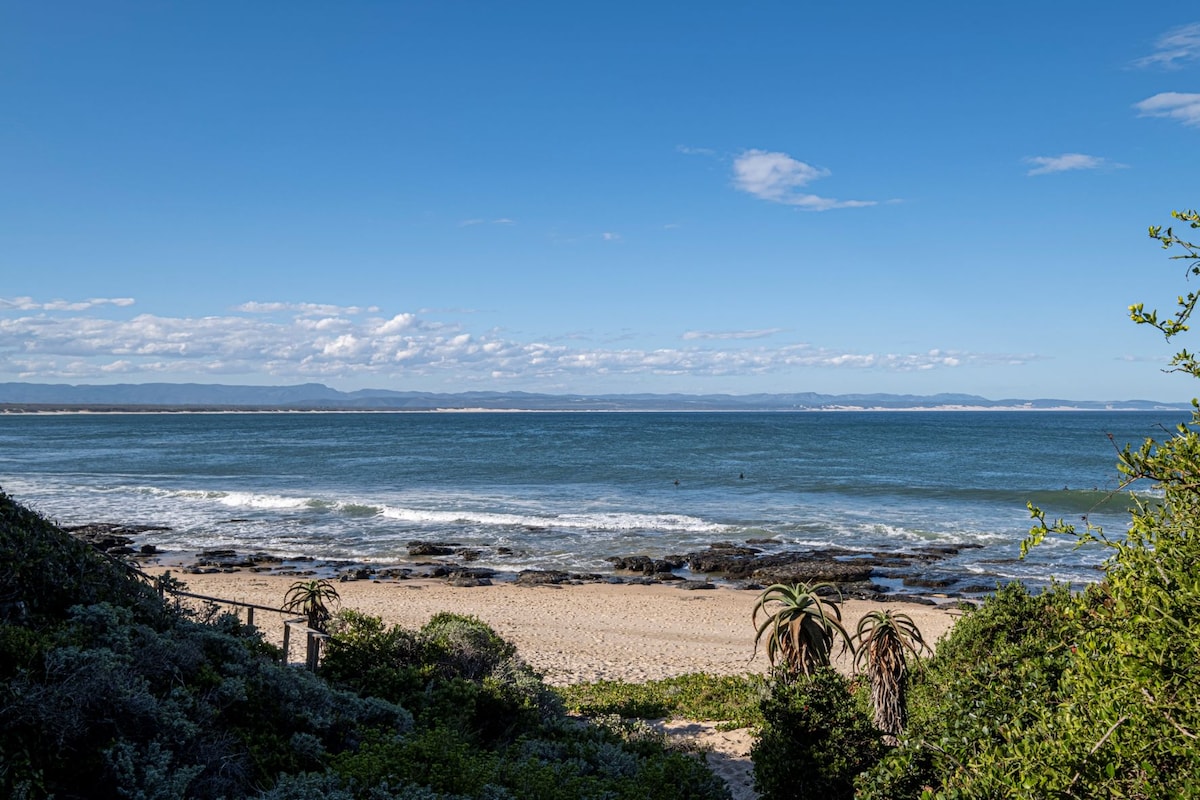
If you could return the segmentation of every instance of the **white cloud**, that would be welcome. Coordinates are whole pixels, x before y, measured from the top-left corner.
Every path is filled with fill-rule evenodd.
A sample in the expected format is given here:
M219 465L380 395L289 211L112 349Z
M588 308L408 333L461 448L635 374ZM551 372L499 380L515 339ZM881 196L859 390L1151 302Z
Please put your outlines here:
M340 306L329 304L278 302L264 302L250 301L236 306L233 310L247 313L264 314L275 314L291 312L302 314L308 316L325 316L356 315L361 313L365 310L369 312L377 310L373 307L365 309L358 306Z
M601 234L604 241L620 241L622 237L618 233L612 232L605 232Z
M1156 41L1153 53L1134 62L1138 67L1161 66L1170 69L1178 68L1182 62L1200 59L1200 23L1192 23L1177 27L1164 34Z
M236 312L218 316L187 317L141 314L127 320L106 316L102 305L78 311L47 311L48 304L20 298L0 301L0 373L37 380L101 378L116 374L142 380L200 376L252 375L259 379L302 380L374 379L380 384L441 376L462 385L491 382L496 374L523 385L546 385L584 376L748 376L812 368L906 371L1020 363L1031 356L933 351L917 353L858 353L794 344L749 346L748 341L780 334L781 329L734 331L690 331L682 335L685 341L703 341L705 345L646 349L608 345L586 346L579 342L517 341L496 330L473 332L461 324L436 321L412 312L352 317L359 307L261 302L243 304ZM315 317L313 309L342 309L347 314Z
M839 208L862 207L876 205L876 201L842 201L799 191L808 184L831 174L827 169L815 167L792 158L784 153L752 149L743 152L734 160L734 185L738 189L765 200L799 207L805 210L821 211Z
M134 298L91 298L80 301L66 301L61 299L45 302L35 302L31 297L17 297L8 299L0 298L0 310L13 309L28 311L81 311L107 305L126 307L135 304Z
M740 331L687 331L681 336L685 340L733 340L765 338L782 332L783 328L771 328L767 329Z
M1164 92L1155 95L1134 105L1140 111L1140 116L1157 117L1163 117L1177 120L1188 126L1200 126L1200 94L1190 93Z
M412 327L416 319L415 315L411 313L401 313L394 316L374 329L374 334L384 336L401 332Z
M693 147L684 145L680 145L676 147L677 152L687 155L694 155L707 156L711 157L716 155L716 151L709 148L697 147Z
M1023 162L1034 166L1026 173L1030 176L1077 170L1090 170L1108 167L1123 167L1124 165L1113 163L1104 158L1076 153L1066 153L1058 156L1048 156L1026 157Z

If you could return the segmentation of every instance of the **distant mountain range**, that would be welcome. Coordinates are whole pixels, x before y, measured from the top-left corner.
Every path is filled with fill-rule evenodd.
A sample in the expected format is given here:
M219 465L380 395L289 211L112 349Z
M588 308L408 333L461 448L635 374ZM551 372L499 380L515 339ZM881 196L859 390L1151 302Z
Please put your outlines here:
M1190 403L1165 403L1145 400L1087 401L1039 398L993 400L974 395L946 393L926 396L873 393L834 395L807 392L799 393L731 395L647 394L560 395L519 392L482 392L436 393L365 389L346 393L315 383L286 386L253 386L158 383L101 385L0 383L0 410L12 411L149 409L154 410L478 410L699 411L781 411L867 409L1038 409L1121 410L1190 409Z

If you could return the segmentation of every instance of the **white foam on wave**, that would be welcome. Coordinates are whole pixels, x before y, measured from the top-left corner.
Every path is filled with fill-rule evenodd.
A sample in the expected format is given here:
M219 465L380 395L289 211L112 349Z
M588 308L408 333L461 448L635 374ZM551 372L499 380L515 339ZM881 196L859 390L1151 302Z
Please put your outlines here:
M214 498L221 505L238 508L267 509L295 509L309 507L311 503L311 498L299 498L276 495L244 492L228 492Z
M502 527L549 528L578 530L618 532L646 530L697 532L720 532L726 530L726 526L685 515L602 512L586 514L524 514L489 512L463 509L447 511L401 507L384 506L380 513L386 518L417 524L472 524Z

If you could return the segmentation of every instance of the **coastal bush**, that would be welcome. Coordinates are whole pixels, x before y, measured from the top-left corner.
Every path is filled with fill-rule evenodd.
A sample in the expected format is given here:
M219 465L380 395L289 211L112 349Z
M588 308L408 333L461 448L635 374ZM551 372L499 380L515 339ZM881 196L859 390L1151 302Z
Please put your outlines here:
M695 756L671 750L660 740L568 720L559 699L519 657L514 647L476 618L440 614L419 632L387 629L376 619L348 612L341 614L324 676L282 666L257 633L227 613L194 614L160 600L156 591L118 561L99 555L0 493L0 703L0 797L29 799L61 797L215 800L254 796L324 800L445 799L499 800L656 797L665 800L715 800L727 796L723 785Z
M756 788L763 800L793 800L798 797L853 798L855 777L878 762L883 748L879 731L875 730L864 704L853 695L863 689L828 667L823 667L803 679L773 681L770 695L761 703L764 722L751 754Z
M515 647L476 617L439 612L416 633L398 627L386 628L378 617L343 611L333 626L334 630L322 668L322 675L334 684L391 700L413 710L422 720L433 721L438 727L453 728L479 744L493 744L509 739L526 726L561 715L562 705L558 698L517 654Z
M445 612L441 612L433 616L420 630L419 639L423 647L423 657L426 663L434 666L442 675L470 680L477 680L491 674L503 663L516 657L516 647L501 638L489 625L475 617Z
M860 796L869 800L902 800L921 797L923 788L940 785L961 766L1029 725L1059 698L1062 676L1070 660L1069 641L1073 638L1072 595L1066 587L1056 586L1033 594L1021 583L1015 581L997 589L980 607L965 611L947 636L939 642L935 653L914 676L907 699L909 725L898 746L887 751L877 766L859 780Z

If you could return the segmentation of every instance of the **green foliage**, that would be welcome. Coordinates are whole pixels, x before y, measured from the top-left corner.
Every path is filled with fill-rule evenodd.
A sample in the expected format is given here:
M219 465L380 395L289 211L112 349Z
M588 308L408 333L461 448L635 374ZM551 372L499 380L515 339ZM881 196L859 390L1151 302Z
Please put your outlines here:
M719 676L702 673L692 673L638 684L615 681L602 681L562 687L557 690L570 712L592 717L611 714L626 718L656 719L663 718L680 718L721 722L724 728L752 727L762 723L759 703L768 691L768 682L760 675Z
M669 751L661 736L647 737L629 727L584 725L566 719L561 701L518 656L514 647L476 617L439 613L417 632L385 627L380 619L343 611L332 626L333 634L321 672L332 683L383 696L414 711L416 729L410 736L372 735L357 747L332 756L330 762L343 787L404 787L405 797L577 798L720 798L725 790L700 761L689 755Z
M424 660L436 665L441 674L473 680L480 679L492 673L503 663L516 657L516 648L496 634L486 623L472 616L444 612L434 615L422 628L419 636L424 649Z
M1147 324L1161 331L1167 340L1189 330L1188 321L1200 299L1200 293L1192 291L1177 298L1177 311L1171 316L1164 319L1159 318L1157 311L1146 312L1142 303L1131 305L1129 309L1131 318L1136 324ZM1183 252L1170 257L1174 260L1183 260L1189 263L1186 273L1188 277L1200 277L1200 247L1176 235L1172 227L1150 226L1149 231L1150 237L1160 242L1163 249L1180 248ZM1200 378L1200 364L1186 348L1175 354L1171 363L1172 371L1180 371ZM1188 224L1191 229L1200 229L1200 213L1192 210L1183 212L1173 211L1172 217Z
M863 706L851 693L862 690L829 667L814 670L808 677L789 681L775 680L770 694L762 703L764 725L752 752L756 788L763 800L793 800L804 796L832 800L854 797L854 777L872 767L882 754L883 745Z
M16 503L0 491L0 580L0 622L9 622L35 628L53 624L64 617L71 606L117 601L137 610L140 617L147 619L164 617L157 594L148 586L129 579L129 570L124 564L65 534L39 515Z
M781 677L788 679L797 675L809 675L815 670L829 665L835 638L841 637L843 649L850 647L850 637L841 624L841 610L837 603L824 600L822 592L837 592L831 584L808 585L799 583L794 585L776 584L764 589L752 610L752 622L756 627L755 650L765 635L767 655L773 669L781 670ZM757 623L760 612L765 616L763 623Z
M1033 595L1022 584L1014 582L1001 588L976 609L966 611L921 670L914 673L907 700L909 723L907 733L870 773L860 778L860 797L890 800L920 797L923 786L938 786L964 764L1028 727L1060 696L1060 685L1071 654L1067 643L1073 635L1072 594L1064 587L1058 586Z
M604 798L718 799L726 795L722 784L693 756L669 750L662 741L567 720L558 698L496 633L476 618L440 614L418 632L385 628L379 620L352 612L340 614L324 677L279 665L254 631L225 613L196 617L161 601L155 591L114 561L102 558L0 494L0 636L0 798L186 798L198 800L259 796L273 800L433 800L470 797L485 800Z
M562 707L557 697L517 655L515 647L498 636L487 624L474 617L445 613L437 614L415 634L398 627L386 629L380 619L345 611L338 617L321 672L331 682L355 691L386 698L414 711L420 718L444 728L451 728L478 744L493 745L512 738L522 728L559 715Z

